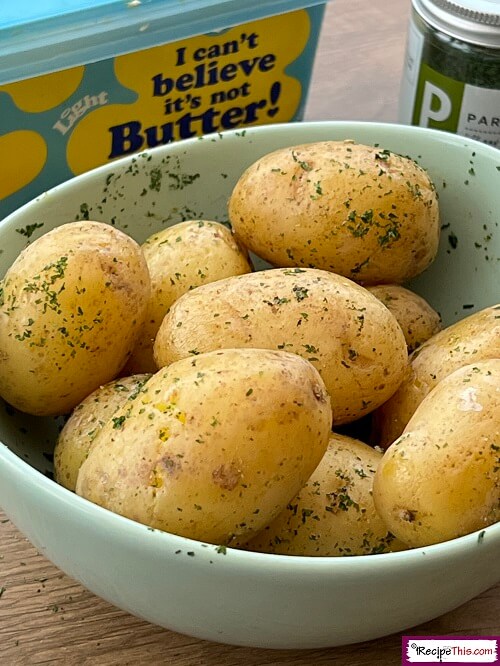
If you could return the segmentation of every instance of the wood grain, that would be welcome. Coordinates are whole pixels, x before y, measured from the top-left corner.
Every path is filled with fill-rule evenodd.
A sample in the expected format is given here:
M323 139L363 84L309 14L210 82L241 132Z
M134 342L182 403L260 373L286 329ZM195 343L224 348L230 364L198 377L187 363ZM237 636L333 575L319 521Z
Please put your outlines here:
M385 666L401 663L401 637L397 635L366 643L327 650L299 651L254 650L204 642L176 634L146 623L115 608L93 595L62 573L35 550L0 512L0 664L7 666L29 666L37 664L54 664L66 666L114 666L172 664L182 666L275 665L311 666L318 664L335 664L339 666ZM398 93L404 53L409 0L334 0L328 7L318 50L306 116L308 120L334 119L375 120L393 122L397 120ZM463 606L408 633L448 635L500 635L500 584ZM458 578L468 572L449 572Z
M399 90L405 51L407 24L410 11L410 0L334 0L327 7L324 23L319 42L305 119L312 120L360 120L390 122L397 122Z

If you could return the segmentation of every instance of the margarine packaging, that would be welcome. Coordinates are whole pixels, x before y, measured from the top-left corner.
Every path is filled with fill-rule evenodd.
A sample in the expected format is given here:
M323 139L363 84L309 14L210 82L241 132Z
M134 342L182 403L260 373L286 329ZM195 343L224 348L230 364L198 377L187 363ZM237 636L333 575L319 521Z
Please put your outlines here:
M228 129L302 119L325 4L292 1L251 3L206 0L42 0L36 3L20 0L0 6L0 218L54 185L107 162L169 142Z

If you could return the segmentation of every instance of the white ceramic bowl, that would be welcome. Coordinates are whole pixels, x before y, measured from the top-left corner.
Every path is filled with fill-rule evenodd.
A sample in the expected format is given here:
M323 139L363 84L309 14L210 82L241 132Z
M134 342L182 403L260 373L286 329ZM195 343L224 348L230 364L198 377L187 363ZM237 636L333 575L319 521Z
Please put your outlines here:
M56 420L23 416L0 402L0 504L11 519L45 556L96 594L127 611L175 631L214 641L272 648L307 648L333 646L371 639L414 626L455 608L499 581L500 524L450 542L399 553L343 558L316 558L267 555L229 549L224 553L214 546L155 531L92 504L52 482L50 460L58 425ZM438 260L412 285L439 310L448 324L498 300L499 270L500 153L496 149L449 134L419 128L365 123L326 122L263 127L186 141L127 158L78 177L41 196L0 223L0 272L1 276L27 242L20 230L35 229L32 239L62 223L82 217L112 222L140 241L161 227L188 218L225 219L228 195L241 172L258 157L278 147L316 140L351 138L415 157L430 172L439 192L444 227Z

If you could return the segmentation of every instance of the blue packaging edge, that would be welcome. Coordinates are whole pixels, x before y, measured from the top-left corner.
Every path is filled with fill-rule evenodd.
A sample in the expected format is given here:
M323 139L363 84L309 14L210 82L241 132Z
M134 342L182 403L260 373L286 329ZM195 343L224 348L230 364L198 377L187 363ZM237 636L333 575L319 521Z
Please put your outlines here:
M183 2L176 0L121 0L105 1L73 0L65 5L67 11L53 12L58 0L44 0L48 12L43 11L43 4L37 4L37 14L23 12L22 8L34 5L26 0L21 0L16 13L7 15L5 8L0 8L0 84L21 80L175 41L228 28L232 26L317 5L325 5L329 0L262 0L252 3L241 0L187 0Z

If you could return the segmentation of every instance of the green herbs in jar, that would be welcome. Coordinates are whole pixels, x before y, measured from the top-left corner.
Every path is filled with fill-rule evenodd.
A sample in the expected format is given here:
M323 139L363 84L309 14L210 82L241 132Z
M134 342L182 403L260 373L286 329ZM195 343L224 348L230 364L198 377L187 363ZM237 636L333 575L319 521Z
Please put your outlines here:
M453 132L500 148L500 1L495 0L412 0L413 5L408 34L406 61L402 80L399 118L401 122Z

